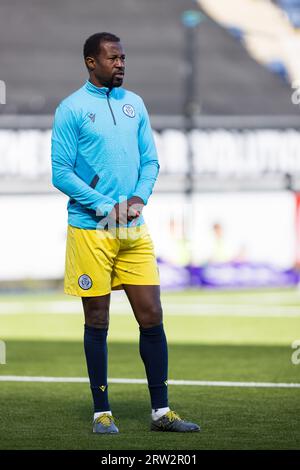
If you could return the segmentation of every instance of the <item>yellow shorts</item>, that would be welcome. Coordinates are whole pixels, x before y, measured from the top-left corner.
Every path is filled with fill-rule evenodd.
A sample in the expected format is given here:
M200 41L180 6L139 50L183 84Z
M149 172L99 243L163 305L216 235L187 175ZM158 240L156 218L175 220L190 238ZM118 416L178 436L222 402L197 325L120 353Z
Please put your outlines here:
M147 226L144 224L136 227L123 227L112 230L93 230L77 228L68 224L64 289L66 294L84 297L107 295L113 289L122 289L122 284L143 285L160 285L157 262L154 251L154 247Z

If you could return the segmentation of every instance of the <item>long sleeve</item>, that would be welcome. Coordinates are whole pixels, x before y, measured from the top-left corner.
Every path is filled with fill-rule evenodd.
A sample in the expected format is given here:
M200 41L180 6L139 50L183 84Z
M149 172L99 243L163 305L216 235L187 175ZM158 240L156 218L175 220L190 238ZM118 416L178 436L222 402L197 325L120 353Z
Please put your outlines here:
M52 149L51 153L52 159L52 182L54 186L68 196L87 208L95 211L97 215L107 215L113 208L117 201L100 193L91 187L76 174L74 169L76 160L78 140L79 136L79 126L74 112L65 105L61 104L56 111L52 133Z
M141 165L140 170L139 179L134 192L132 196L138 196L147 204L149 198L152 193L159 171L160 166L158 162L158 158L148 113L143 102L142 103L142 117L139 129L139 140L140 162Z

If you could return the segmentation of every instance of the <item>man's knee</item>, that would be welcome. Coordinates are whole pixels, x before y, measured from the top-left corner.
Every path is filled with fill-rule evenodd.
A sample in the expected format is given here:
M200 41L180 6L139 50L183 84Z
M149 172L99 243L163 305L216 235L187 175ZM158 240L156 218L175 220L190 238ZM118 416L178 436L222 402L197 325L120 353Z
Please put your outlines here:
M88 299L83 299L83 304L85 319L85 323L89 326L96 328L108 328L109 324L109 306L96 302L93 298L93 301L88 301Z
M100 311L98 310L92 310L85 314L85 323L89 326L96 328L108 328L109 326L109 316L107 312Z

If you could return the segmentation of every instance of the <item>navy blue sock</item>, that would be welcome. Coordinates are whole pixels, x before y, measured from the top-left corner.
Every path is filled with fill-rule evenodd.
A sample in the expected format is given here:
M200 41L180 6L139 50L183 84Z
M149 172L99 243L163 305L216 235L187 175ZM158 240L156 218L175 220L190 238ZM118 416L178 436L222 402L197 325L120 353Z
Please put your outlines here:
M97 412L110 410L110 406L108 400L107 371L107 341L106 343L108 329L102 329L91 327L85 324L84 329L84 347L86 358L88 372L90 381L90 385L93 397L94 405L94 411Z
M164 332L163 323L157 326L149 328L140 328L140 354L145 366L151 400L152 409L162 408L168 406L168 392L167 385L168 363L168 353L166 337Z

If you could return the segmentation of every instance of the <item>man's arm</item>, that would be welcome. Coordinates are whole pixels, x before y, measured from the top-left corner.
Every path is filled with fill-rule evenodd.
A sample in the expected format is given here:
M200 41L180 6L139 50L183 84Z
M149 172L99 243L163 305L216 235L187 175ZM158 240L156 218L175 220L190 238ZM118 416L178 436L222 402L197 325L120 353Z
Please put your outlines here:
M158 175L160 166L159 166L157 153L155 145L148 113L143 102L142 103L142 116L139 128L139 140L140 162L141 163L139 179L133 195L140 198L143 202L146 205L151 194Z
M76 159L79 134L79 128L77 120L73 112L66 105L61 104L56 111L52 134L52 181L54 186L68 196L81 204L85 207L93 210L99 215L107 215L113 208L117 201L111 198L101 194L76 175L74 168Z

